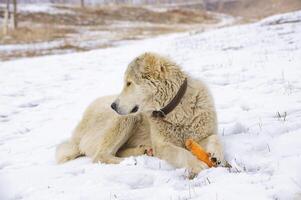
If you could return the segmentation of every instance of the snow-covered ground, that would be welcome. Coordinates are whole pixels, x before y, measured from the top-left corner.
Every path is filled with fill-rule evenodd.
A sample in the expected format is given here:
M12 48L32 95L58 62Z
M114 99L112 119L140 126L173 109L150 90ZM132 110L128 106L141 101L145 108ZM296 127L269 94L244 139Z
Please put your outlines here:
M177 34L125 44L118 47L79 53L18 60L0 63L0 199L24 199L29 200L58 199L169 199L173 200L194 199L213 200L258 199L301 199L301 19L301 11L285 15L272 17L254 24L223 28L193 35L189 34ZM234 169L214 168L203 171L193 180L187 180L184 169L175 169L157 158L144 156L133 158L129 158L119 165L92 164L91 159L83 157L62 165L57 165L53 157L56 145L70 136L73 128L79 120L86 106L97 97L120 92L123 73L130 60L145 51L155 51L169 56L178 62L192 76L204 79L212 89L219 117L219 133L225 145L226 156Z

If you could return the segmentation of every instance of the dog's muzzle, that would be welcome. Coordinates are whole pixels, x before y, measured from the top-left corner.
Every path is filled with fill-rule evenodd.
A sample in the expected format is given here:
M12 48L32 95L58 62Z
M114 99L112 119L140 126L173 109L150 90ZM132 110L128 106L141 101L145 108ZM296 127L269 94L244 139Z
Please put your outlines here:
M120 112L120 109L118 109L118 104L115 102L114 101L111 105L111 108L116 112L119 114L123 114L122 115L124 114ZM137 105L136 104L130 112L131 113L135 113L139 110L139 106Z

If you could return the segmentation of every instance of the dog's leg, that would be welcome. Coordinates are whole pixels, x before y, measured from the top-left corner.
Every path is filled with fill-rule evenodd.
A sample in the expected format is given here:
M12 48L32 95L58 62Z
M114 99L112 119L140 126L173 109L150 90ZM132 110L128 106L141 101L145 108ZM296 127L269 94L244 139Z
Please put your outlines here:
M62 163L66 162L70 160L72 160L80 156L81 156L78 146L75 142L69 140L60 144L56 149L56 159L57 163Z
M159 139L160 138L156 137L156 141L152 141L154 142L153 146L154 150L154 154L155 156L167 161L168 162L174 166L178 168L186 168L192 172L194 173L198 173L204 169L208 168L208 166L204 163L196 158L196 157L192 155L192 153L181 147L179 147L169 142L165 142L163 138Z
M219 135L214 134L214 135L209 136L202 140L201 140L199 144L209 153L210 153L211 157L211 161L217 164L218 165L225 166L227 163L224 158L223 149L222 145L218 136Z
M93 157L93 162L102 162L110 164L116 164L120 163L123 159L115 156L117 152L121 147L129 138L134 131L133 129L135 128L136 123L140 120L140 116L124 116L116 119L105 132L101 139L100 143L98 145L98 149Z

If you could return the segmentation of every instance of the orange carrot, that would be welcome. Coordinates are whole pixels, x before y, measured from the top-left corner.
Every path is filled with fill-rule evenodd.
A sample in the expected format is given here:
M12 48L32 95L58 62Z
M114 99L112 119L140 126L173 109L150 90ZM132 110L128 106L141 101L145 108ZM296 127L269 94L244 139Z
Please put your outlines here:
M195 155L198 159L202 161L208 165L208 167L212 167L216 165L210 160L210 157L208 153L197 143L191 139L187 139L185 143L186 148L191 151L193 155Z

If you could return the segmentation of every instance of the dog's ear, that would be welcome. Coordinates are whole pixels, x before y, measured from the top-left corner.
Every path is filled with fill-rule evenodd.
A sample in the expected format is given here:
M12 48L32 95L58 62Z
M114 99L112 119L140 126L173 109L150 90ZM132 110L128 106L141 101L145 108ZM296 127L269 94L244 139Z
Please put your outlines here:
M158 60L156 56L150 53L144 53L143 56L143 64L146 70L157 70Z
M159 56L155 54L151 53L146 53L144 54L143 55L143 63L145 70L145 72L155 78L164 78L168 70L168 63L166 60Z

